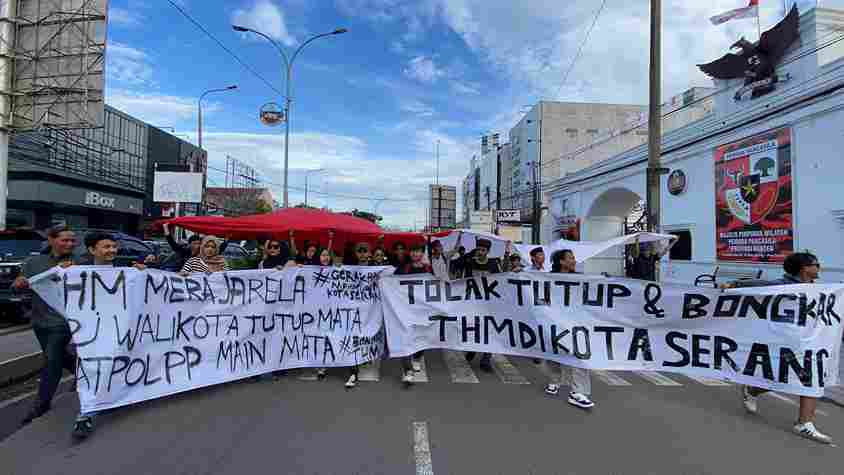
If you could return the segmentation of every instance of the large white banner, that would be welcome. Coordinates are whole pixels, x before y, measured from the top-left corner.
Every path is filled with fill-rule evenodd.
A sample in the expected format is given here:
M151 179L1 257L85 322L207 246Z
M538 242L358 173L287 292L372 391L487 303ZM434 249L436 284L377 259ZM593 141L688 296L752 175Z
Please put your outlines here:
M241 271L183 276L159 271L80 266L62 270L56 268L32 279L33 289L68 319L79 356L78 387L82 411L102 410L282 369L305 367L339 367L359 364L383 357L385 341L378 273L385 268L371 267L316 268L308 267L276 271Z
M607 370L663 371L720 379L802 395L821 396L825 386L837 384L842 329L844 285L801 285L768 287L727 291L573 274L518 273L494 275L448 282L424 276L394 276L381 278L385 319L391 356L407 356L424 349L439 348L543 358L578 367Z
M516 250L529 265L530 261L530 252L537 248L542 248L545 258L544 272L550 271L552 266L551 260L554 252L561 250L571 250L577 262L583 262L612 248L636 243L637 241L641 244L650 243L658 243L662 246L667 246L672 242L677 240L676 235L641 232L604 241L570 241L561 239L544 245L537 245L525 244L515 245Z

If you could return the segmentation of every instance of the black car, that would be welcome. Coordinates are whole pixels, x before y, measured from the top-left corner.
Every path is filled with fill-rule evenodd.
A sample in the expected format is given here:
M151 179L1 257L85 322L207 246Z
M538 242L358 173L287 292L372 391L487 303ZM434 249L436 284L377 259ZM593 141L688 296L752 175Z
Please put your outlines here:
M27 258L33 255L38 255L40 251L46 244L47 240L44 234L29 228L18 228L4 231L0 231L0 320L4 322L22 322L26 320L26 314L29 310L31 299L31 293L27 291L17 292L12 288L12 284L20 272L22 262Z

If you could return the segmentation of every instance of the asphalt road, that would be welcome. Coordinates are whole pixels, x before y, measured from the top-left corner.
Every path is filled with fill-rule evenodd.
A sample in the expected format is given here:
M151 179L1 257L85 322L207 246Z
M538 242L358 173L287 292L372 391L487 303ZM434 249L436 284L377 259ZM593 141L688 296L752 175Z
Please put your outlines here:
M593 397L598 405L590 413L567 405L565 396L549 397L542 392L549 369L518 357L500 361L495 374L456 371L441 351L431 351L424 357L427 380L408 390L401 388L399 362L389 361L380 367L378 382L362 382L350 392L343 388L345 370L333 370L325 381L305 381L294 372L279 381L237 382L118 409L98 417L95 436L79 444L70 438L71 423L79 404L72 392L58 397L51 413L0 442L1 474L234 474L270 472L288 474L554 474L558 473L607 474L839 473L844 465L844 451L795 437L789 432L796 415L795 397L762 397L759 416L748 416L741 407L737 386L695 381L673 373L648 379L637 373L612 373L615 378L593 376ZM819 427L844 442L844 408L821 402ZM16 423L21 408L0 412L0 427Z
M26 330L5 335L0 335L0 364L4 361L35 352L40 351L40 347L32 329L26 329Z

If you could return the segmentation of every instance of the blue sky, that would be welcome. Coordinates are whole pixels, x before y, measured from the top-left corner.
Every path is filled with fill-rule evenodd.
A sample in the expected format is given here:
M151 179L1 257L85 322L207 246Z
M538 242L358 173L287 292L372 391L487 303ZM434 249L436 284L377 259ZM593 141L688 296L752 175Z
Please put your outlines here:
M643 104L647 101L648 0L609 0L565 85L561 82L601 2L595 0L175 0L184 9L279 91L284 91L280 55L266 40L232 31L231 23L240 23L264 31L290 51L311 35L348 27L347 34L320 39L307 47L294 64L290 168L291 204L303 202L304 169L325 168L326 172L311 177L311 189L343 196L309 195L310 203L339 210L376 208L388 225L410 227L424 224L427 184L434 180L434 144L441 142L440 182L459 186L482 134L497 131L505 137L524 106L540 100L588 101ZM266 102L282 103L283 97L250 72L180 14L167 0L110 0L106 91L107 103L158 126L171 127L191 141L196 141L196 98L205 90L237 83L239 90L209 96L204 103L204 147L209 150L211 167L223 168L228 154L256 168L279 201L283 171L283 127L269 128L258 122L258 109ZM666 97L696 85L710 85L694 65L717 58L742 34L755 39L755 21L738 21L714 28L707 17L746 4L746 0L664 1L664 91ZM763 27L774 23L782 8L782 0L762 0ZM211 171L210 186L223 184L223 174Z

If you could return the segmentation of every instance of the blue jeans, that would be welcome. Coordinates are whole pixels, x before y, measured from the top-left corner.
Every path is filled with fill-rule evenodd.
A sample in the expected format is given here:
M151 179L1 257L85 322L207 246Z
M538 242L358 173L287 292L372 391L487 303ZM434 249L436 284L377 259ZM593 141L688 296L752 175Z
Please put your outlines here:
M38 406L45 410L49 408L62 376L63 369L66 369L75 375L76 369L76 356L68 351L67 346L71 340L71 335L69 327L65 326L46 327L32 326L41 347L45 358L45 366L41 369L38 396Z

